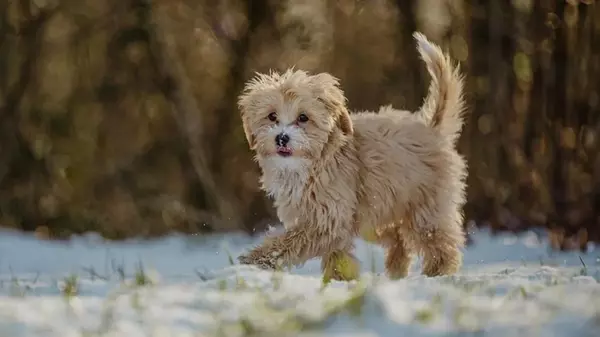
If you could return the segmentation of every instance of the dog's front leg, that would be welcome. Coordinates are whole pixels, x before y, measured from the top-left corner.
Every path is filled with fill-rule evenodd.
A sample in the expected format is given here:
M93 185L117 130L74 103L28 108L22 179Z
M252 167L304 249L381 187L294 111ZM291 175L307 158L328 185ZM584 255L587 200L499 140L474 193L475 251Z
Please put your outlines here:
M255 265L263 269L268 269L272 270L299 265L316 256L315 246L311 239L318 240L318 238L302 227L297 227L287 230L281 234L269 237L262 243L245 254L238 257L238 261L242 264L250 264Z
M241 264L252 264L264 269L277 269L287 266L294 266L302 264L311 258L322 257L323 282L328 282L332 279L339 280L350 280L358 278L359 266L358 262L351 253L352 247L351 241L347 242L338 238L333 238L325 233L318 230L299 226L286 231L282 234L268 238L260 245L238 258Z

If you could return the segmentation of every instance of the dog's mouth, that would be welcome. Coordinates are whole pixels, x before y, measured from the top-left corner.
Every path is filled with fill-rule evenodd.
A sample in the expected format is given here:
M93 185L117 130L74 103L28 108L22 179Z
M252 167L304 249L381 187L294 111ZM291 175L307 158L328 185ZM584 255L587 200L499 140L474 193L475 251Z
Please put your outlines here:
M292 155L293 153L292 149L288 147L284 147L280 146L278 147L277 147L276 151L278 155L284 157L288 157Z

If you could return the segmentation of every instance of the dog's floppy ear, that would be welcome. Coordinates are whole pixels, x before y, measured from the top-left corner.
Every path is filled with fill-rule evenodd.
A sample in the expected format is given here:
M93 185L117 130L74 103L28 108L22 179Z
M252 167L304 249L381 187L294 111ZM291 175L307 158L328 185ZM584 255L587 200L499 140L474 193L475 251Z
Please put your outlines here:
M249 102L250 98L248 92L248 86L242 94L238 97L238 106L240 110L240 114L242 121L243 130L246 138L249 145L250 149L254 149L256 143L255 138L250 129L247 123L248 123L245 117Z
M353 126L351 118L348 112L346 107L344 106L342 109L340 114L338 118L338 123L340 128L346 136L347 135L352 135L353 133Z
M346 105L346 99L343 92L340 88L338 79L327 73L321 73L313 76L314 86L318 90L317 95L318 98L334 116L339 127L345 135L353 135L353 125L348 111Z
M250 149L254 149L256 142L255 137L250 130L245 121L242 121L242 124L245 135L250 148Z

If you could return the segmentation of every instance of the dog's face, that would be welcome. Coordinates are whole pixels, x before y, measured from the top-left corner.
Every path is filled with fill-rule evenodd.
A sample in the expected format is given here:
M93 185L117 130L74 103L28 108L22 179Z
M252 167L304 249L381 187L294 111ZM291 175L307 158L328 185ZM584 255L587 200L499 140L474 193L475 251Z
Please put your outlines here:
M337 78L325 73L310 75L303 71L289 70L283 74L273 73L268 75L260 74L248 82L239 100L243 126L248 143L256 153L256 158L261 166L270 165L275 168L290 169L318 160L328 143L342 135L351 135L353 131L351 121L346 108L344 95L339 86Z

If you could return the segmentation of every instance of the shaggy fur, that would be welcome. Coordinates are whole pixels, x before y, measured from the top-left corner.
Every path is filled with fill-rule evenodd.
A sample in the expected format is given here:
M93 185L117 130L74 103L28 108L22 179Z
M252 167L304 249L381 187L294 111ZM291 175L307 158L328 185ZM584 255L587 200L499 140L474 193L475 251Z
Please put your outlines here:
M263 243L239 258L239 262L271 269L286 265L301 265L310 258L321 257L323 269L337 279L347 278L343 274L325 270L342 257L353 259L353 238L364 233L374 233L374 240L386 248L386 273L391 279L407 276L413 253L421 253L424 259L423 274L430 276L453 274L460 268L465 238L462 227L462 207L465 201L466 164L455 148L463 123L463 79L449 57L417 31L414 35L421 56L432 78L428 94L421 108L415 113L394 109L390 106L381 107L378 112L348 113L345 98L337 79L326 73L310 75L303 71L291 69L284 73L260 74L248 82L239 99L242 120L247 139L263 172L261 180L263 189L273 198L277 213L285 228L282 234L267 237ZM282 146L274 141L278 134L286 134L290 141Z

